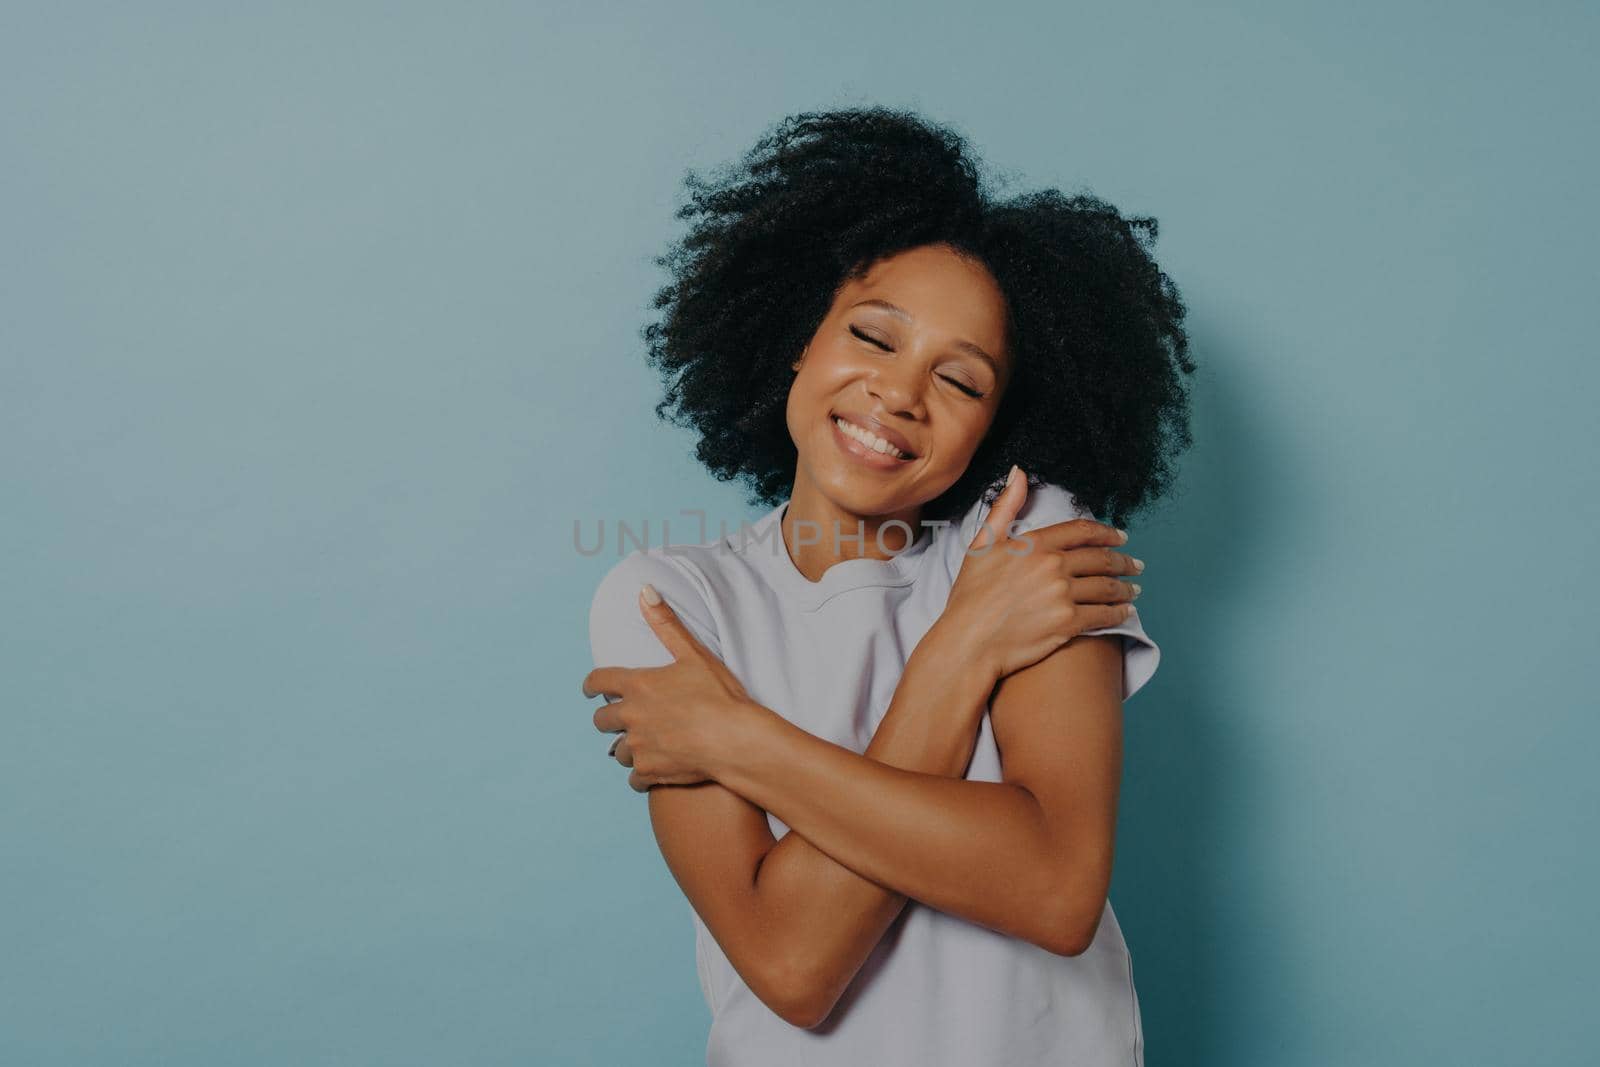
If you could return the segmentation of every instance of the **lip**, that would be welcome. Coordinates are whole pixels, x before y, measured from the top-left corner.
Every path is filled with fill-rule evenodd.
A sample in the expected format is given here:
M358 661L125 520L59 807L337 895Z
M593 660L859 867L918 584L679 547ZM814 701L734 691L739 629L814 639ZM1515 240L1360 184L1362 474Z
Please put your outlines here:
M840 450L863 466L879 471L892 471L901 469L912 463L914 459L903 459L873 450L846 434L839 426L834 417L830 416L829 421L831 433Z
M912 459L917 458L916 451L904 436L875 418L836 411L831 413L830 420L834 417L842 419L883 438L900 450L909 454Z

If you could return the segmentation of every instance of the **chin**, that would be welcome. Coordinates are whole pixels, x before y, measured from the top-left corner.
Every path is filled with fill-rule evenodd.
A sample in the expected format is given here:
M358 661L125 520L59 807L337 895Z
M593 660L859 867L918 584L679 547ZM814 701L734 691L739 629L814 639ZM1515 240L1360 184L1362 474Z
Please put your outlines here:
M851 470L835 468L829 471L825 478L816 483L817 489L831 502L841 510L861 516L873 516L895 510L898 494L887 491L885 486L871 484L867 478Z
M834 471L823 489L828 498L842 510L864 517L873 517L891 514L927 502L917 493L908 493L906 486L892 484L885 480L873 485L872 477L847 469Z

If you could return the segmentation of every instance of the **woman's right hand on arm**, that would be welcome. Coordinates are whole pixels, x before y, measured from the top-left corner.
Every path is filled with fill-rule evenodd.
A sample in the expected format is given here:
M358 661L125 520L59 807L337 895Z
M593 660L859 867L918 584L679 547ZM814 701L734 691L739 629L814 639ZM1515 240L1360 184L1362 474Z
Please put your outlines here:
M1039 661L1082 632L1118 625L1131 616L1136 587L1120 577L1139 573L1134 558L1117 550L1124 538L1114 527L1086 518L1053 524L1013 537L1008 532L1027 495L1026 477L1016 470L1006 489L997 497L967 550L938 626L958 631L971 659L985 665L996 681Z

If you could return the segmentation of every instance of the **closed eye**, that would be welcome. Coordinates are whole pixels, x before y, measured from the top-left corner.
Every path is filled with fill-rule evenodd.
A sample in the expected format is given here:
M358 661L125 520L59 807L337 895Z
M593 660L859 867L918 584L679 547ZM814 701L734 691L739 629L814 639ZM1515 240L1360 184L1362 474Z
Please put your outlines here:
M939 376L949 382L969 397L975 398L981 398L986 394L953 377L946 375ZM885 351L892 351L887 344L862 332L853 325L849 327L851 333L858 338L874 345Z
M875 345L886 351L890 350L888 346L883 342L877 339L863 333L857 328L853 324L850 328L850 332L859 339L866 341Z

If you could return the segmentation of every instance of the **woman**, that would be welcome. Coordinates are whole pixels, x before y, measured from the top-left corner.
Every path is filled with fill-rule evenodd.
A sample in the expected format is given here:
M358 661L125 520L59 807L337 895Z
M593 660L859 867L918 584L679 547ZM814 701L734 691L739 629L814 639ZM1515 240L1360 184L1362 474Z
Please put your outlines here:
M647 801L661 853L693 908L701 985L712 1013L709 1065L1125 1064L1142 1062L1142 1032L1129 955L1108 899L1121 762L1121 705L1153 675L1160 657L1131 603L1142 564L1120 549L1125 518L1164 491L1175 455L1189 444L1183 302L1145 249L1154 220L1125 218L1099 199L1048 191L1001 202L988 195L959 135L910 115L874 107L788 118L715 184L690 176L692 232L660 263L674 274L644 335L668 386L659 409L699 431L698 457L719 479L741 478L769 512L721 537L635 549L604 576L590 611L595 667L583 692L607 697L593 719Z

